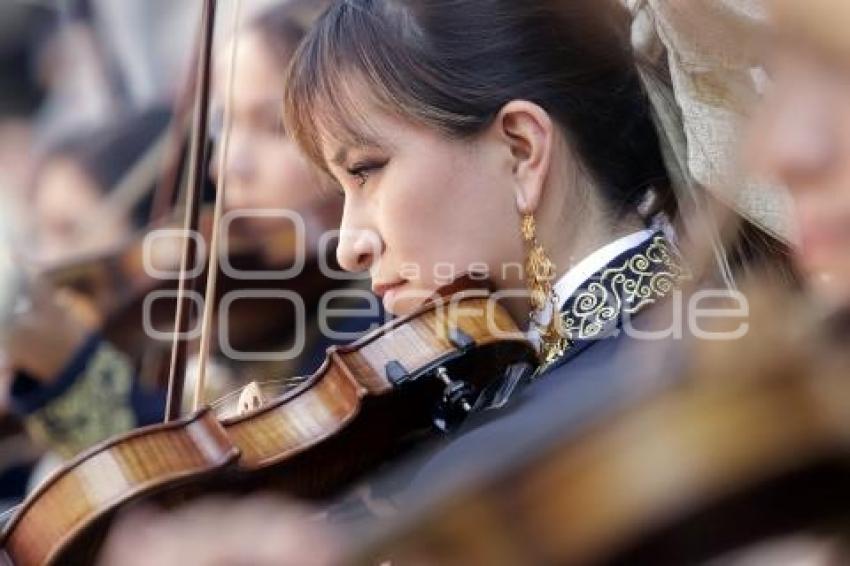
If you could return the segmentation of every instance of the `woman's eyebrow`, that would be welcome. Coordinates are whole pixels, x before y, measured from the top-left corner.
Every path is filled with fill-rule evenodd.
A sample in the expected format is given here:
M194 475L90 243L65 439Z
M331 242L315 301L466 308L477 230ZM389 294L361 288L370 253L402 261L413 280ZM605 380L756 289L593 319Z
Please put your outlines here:
M347 162L348 158L349 150L349 146L340 146L334 154L330 162L341 167Z
M350 153L355 150L381 150L385 146L376 140L360 136L358 138L354 143L341 145L334 153L330 162L341 167L348 161Z

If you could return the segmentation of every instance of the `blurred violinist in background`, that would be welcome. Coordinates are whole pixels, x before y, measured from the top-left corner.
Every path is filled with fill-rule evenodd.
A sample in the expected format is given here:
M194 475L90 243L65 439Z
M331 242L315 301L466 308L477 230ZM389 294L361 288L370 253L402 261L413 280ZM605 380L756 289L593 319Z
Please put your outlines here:
M151 161L152 150L162 138L170 113L158 109L118 118L115 123L56 143L40 159L29 196L30 236L16 250L28 279L24 287L26 295L6 332L4 347L16 376L10 386L12 407L23 419L34 439L65 458L103 437L158 419L163 398L156 382L136 379L137 364L135 344L116 343L106 325L122 300L119 289L107 289L98 282L100 273L113 269L112 258L119 257L148 224L154 179L148 170L143 182L128 186L125 180L140 162ZM98 401L73 409L89 395ZM124 406L129 402L135 407L135 414Z
M150 340L142 331L143 294L157 288L139 268L115 277L115 271L137 256L149 226L151 193L129 190L140 199L116 198L111 190L145 160L161 166L162 132L166 114L156 111L117 120L117 125L56 145L42 160L32 198L39 267L57 280L54 272L74 274L93 264L121 284L109 284L109 297L93 311L40 283L28 309L17 317L6 342L19 375L12 385L12 404L39 441L66 457L106 437L161 419L164 403L161 373L145 371ZM228 290L293 288L306 304L306 321L299 321L306 338L303 348L286 362L239 362L216 350L218 372L212 382L211 400L251 380L269 383L274 392L289 385L280 377L313 372L330 344L349 341L382 320L381 310L366 288L352 278L330 279L320 267L334 268L332 238L318 246L325 231L337 226L342 202L305 160L283 128L280 88L286 65L320 6L309 0L273 6L254 16L231 41L238 42L232 102L232 139L222 178L218 178L219 151L212 154L209 168L212 178L225 189L226 211L240 214L228 232L228 255L234 268L269 272L290 267L296 245L306 246L306 268L291 281L228 281L219 284L217 300ZM295 328L293 306L262 299L235 303L228 323L237 350L278 352L292 344ZM324 307L360 309L363 315L320 320L320 298L334 288L353 292ZM226 57L220 56L215 75L213 123L220 123L226 104ZM306 242L293 241L293 221L271 214L282 210L297 213L306 228ZM173 322L173 302L164 301L159 329ZM80 287L80 277L73 276L71 288ZM86 291L91 281L84 276L82 286ZM158 282L169 289L174 282ZM110 206L117 200L125 206Z
M120 118L116 124L88 133L78 134L58 142L46 150L37 167L37 174L29 195L31 210L34 218L33 237L34 249L23 251L35 264L47 265L114 250L126 244L129 239L149 223L153 186L139 187L140 196L130 199L114 193L126 176L163 135L170 116L166 110L152 109L146 112Z

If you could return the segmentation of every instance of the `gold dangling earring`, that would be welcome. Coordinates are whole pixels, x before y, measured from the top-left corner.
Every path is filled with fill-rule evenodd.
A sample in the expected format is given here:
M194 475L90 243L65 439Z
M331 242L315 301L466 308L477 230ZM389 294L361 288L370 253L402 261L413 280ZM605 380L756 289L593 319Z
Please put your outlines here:
M531 310L529 314L531 325L539 332L541 343L541 362L544 367L555 361L565 353L569 346L569 342L564 332L559 310L558 298L553 288L552 283L556 275L555 266L537 239L536 232L536 223L533 214L523 214L521 231L527 250L525 265L526 283L530 293ZM548 305L551 309L549 320L545 323L539 322Z

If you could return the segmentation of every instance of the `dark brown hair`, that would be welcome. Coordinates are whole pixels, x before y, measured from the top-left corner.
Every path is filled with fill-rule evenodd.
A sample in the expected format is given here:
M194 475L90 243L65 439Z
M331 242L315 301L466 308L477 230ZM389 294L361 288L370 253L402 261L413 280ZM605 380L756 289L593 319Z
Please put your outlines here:
M651 185L669 193L669 181L649 107L632 54L628 33L630 14L614 0L348 0L336 2L308 35L291 67L285 99L287 128L312 160L321 165L320 132L332 132L343 141L355 141L369 130L360 113L365 92L381 108L405 119L427 125L456 138L468 138L484 130L510 100L530 100L545 109L561 127L587 170L615 211L633 211Z
M337 0L311 29L293 59L285 85L285 121L290 134L314 163L326 169L321 149L322 135L332 135L337 141L355 145L370 138L366 110L375 107L408 121L432 127L453 138L470 138L483 131L510 100L533 101L549 113L558 124L614 216L635 212L652 187L655 205L641 214L645 217L663 209L672 220L679 214L647 95L644 90L630 40L631 14L616 0ZM761 263L788 272L788 247L742 218L729 250L731 264L739 268Z

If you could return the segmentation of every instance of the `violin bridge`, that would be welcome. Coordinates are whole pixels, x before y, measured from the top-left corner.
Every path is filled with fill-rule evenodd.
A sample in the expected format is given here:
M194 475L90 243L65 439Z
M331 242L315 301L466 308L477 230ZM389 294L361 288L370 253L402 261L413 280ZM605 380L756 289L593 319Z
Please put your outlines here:
M237 415L240 416L245 414L251 411L262 407L267 402L257 382L250 382L243 388L238 401L238 410Z

